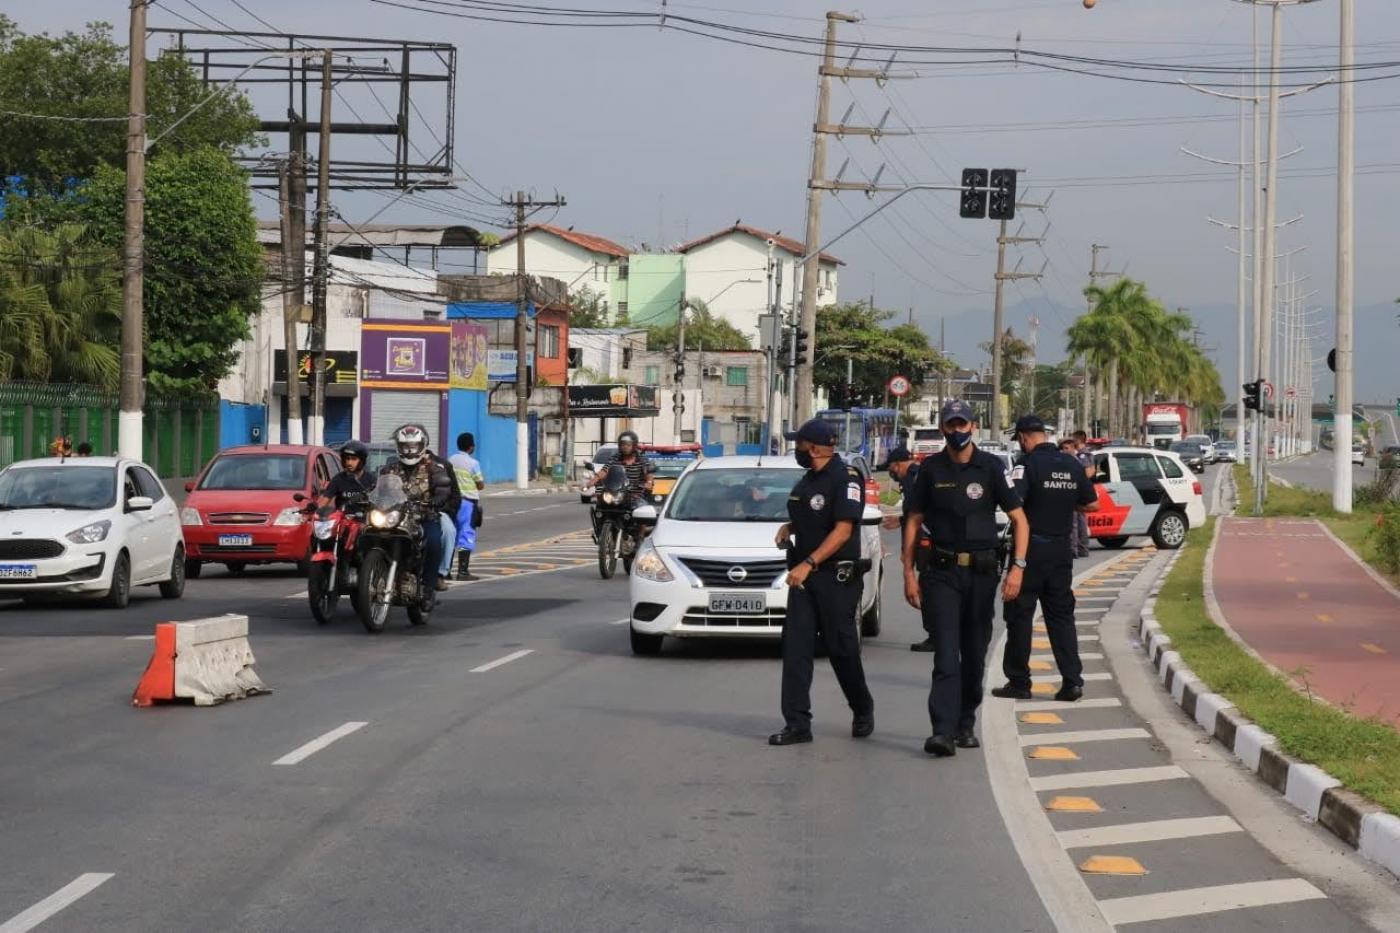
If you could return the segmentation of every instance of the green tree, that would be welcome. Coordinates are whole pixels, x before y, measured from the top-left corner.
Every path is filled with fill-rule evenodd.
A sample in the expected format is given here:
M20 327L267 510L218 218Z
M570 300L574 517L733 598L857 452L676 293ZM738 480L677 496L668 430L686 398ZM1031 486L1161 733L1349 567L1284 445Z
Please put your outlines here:
M1024 378L1032 353L1029 343L1015 335L1012 329L1007 328L1001 339L1002 360L1001 375L1001 392L1009 397L1014 395L1018 387L1024 382ZM990 356L993 351L993 342L987 340L978 346Z
M114 41L109 23L90 23L82 33L68 32L58 36L24 34L9 18L0 15L0 111L79 118L123 118L96 122L62 121L5 116L6 132L0 133L0 177L18 177L30 198L67 193L74 183L92 177L100 166L122 166L125 160L128 71L126 47ZM242 94L225 92L211 99L152 148L152 154L186 152L211 146L227 153L257 140L258 121L248 100ZM149 62L147 77L148 137L154 139L210 94L185 58L169 53Z
M746 335L728 321L714 315L702 300L691 299L686 302L688 310L685 333L685 344L687 349L721 350L750 350L754 347ZM678 344L678 324L648 327L648 349L675 349Z
M605 328L610 326L607 305L603 298L591 290L586 288L577 290L570 295L570 326L577 328Z
M921 329L911 323L888 327L896 312L872 309L868 303L854 303L818 308L815 338L816 362L813 377L816 385L830 388L846 384L848 358L852 361L853 384L856 398L866 404L883 404L888 380L896 374L906 375L915 390L923 384L927 376L944 364Z
M249 334L249 318L257 312L264 272L246 175L227 154L208 148L183 154L164 154L149 163L146 194L145 359L150 386L159 391L208 391L231 370L238 357L237 343ZM122 239L125 173L103 166L86 188L83 207L97 241L117 249Z
M0 379L21 379L45 382L81 382L115 389L118 380L121 297L118 256L109 249L94 245L81 226L65 225L49 231L27 226L0 225Z

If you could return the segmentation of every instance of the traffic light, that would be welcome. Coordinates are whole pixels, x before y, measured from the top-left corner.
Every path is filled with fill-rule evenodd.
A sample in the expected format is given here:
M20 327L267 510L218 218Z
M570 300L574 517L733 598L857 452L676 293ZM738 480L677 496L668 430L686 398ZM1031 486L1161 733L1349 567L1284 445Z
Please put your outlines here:
M1261 401L1262 381L1256 381L1243 384L1244 394L1244 405L1246 409L1254 411L1262 411Z
M805 361L809 346L808 341L809 334L805 331L795 329L794 333L796 340L796 359L799 365Z
M988 218L995 220L1010 220L1014 218L1015 212L1017 184L1017 171L1013 169L995 169L990 172L990 185L992 189L988 203Z
M986 218L988 198L985 189L988 182L988 173L986 169L964 169L962 173L962 190L960 198L960 217L965 218Z

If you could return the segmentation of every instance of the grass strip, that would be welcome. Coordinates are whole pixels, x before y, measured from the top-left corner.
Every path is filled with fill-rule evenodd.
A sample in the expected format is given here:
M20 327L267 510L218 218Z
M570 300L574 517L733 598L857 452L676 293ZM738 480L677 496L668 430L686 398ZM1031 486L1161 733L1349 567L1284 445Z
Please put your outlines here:
M1191 531L1177 564L1165 580L1156 604L1156 617L1191 670L1213 690L1229 699L1241 712L1278 739L1279 747L1289 755L1322 768L1351 789L1378 803L1391 813L1400 816L1400 733L1386 722L1362 718L1311 699L1243 649L1209 618L1204 599L1203 570L1216 519L1212 519L1203 527ZM1307 669L1290 672L1306 688Z

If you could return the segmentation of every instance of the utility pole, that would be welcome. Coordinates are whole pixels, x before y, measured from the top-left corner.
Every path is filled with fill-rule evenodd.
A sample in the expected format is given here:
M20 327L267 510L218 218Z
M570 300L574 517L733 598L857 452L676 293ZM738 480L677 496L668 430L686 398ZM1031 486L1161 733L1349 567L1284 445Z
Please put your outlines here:
M515 197L504 204L515 208L515 229L517 264L517 311L514 330L514 341L517 358L516 381L516 489L528 488L528 448L529 444L528 425L528 402L529 398L527 342L528 332L528 281L526 275L525 222L529 215L546 207L562 207L566 205L565 199L559 197L547 202L528 199L523 191L517 191Z
M144 249L146 102L146 30L147 8L152 0L130 0L129 62L130 74L126 169L123 296L118 447L121 457L143 460Z
M303 426L298 359L297 325L301 318L305 304L306 186L305 148L306 142L304 115L289 112L289 157L286 169L287 174L286 217L283 244L284 291L283 296L285 347L287 375L287 436L284 442L294 445L301 445L306 437Z
M313 299L310 346L311 354L310 393L311 407L309 443L319 445L324 444L326 333L327 325L328 251L328 231L330 179L332 67L332 52L328 49L323 52L318 156L317 195L315 236L315 264L313 274ZM291 387L289 371L289 393Z
M677 348L675 360L675 389L673 395L674 432L679 443L683 426L683 417L685 409L683 395L683 388L685 368L685 330L687 303L683 293L679 299L678 314ZM700 384L703 388L703 374L699 374Z
M1028 374L1028 405L1031 412L1035 412L1035 396L1036 386L1035 381L1037 352L1038 348L1038 328L1040 323L1038 318L1032 315L1029 320L1029 338L1030 356Z
M1005 267L1006 245L1029 243L1040 244L1044 237L1009 236L1007 232L1007 220L999 221L997 265L995 276L994 327L992 346L992 394L989 429L993 439L1000 439L1002 411L1001 390L1003 359L1004 304L1004 282L1025 279L1039 280L1042 273L1023 273L1015 270L1007 271ZM1043 205L1017 203L1018 208L1043 208Z
M1083 358L1084 378L1082 411L1080 419L1083 429L1091 434L1095 434L1093 423L1095 419L1093 384L1088 355ZM1106 245L1091 244L1091 268L1089 272L1089 285L1096 284L1100 278L1113 277L1116 273L1099 270L1099 253L1110 248ZM1086 297L1086 313L1091 313L1093 309L1092 299Z
M1353 388L1354 218L1354 153L1355 119L1354 75L1355 43L1354 0L1340 0L1340 46L1337 245L1336 273L1335 382L1333 507L1338 512L1351 513L1353 500L1351 459Z
M1267 380L1271 362L1272 309L1275 300L1274 283L1275 224L1277 208L1277 179L1280 93L1279 76L1282 54L1282 38L1281 31L1282 5L1276 1L1272 4L1268 126L1267 133L1267 168L1265 184L1265 214L1262 225L1263 245L1262 279L1260 288L1264 301L1261 313L1258 369L1259 379ZM1262 515L1267 483L1267 444L1270 431L1267 405L1263 405L1260 414L1263 428L1257 448L1257 462L1255 480L1255 515Z

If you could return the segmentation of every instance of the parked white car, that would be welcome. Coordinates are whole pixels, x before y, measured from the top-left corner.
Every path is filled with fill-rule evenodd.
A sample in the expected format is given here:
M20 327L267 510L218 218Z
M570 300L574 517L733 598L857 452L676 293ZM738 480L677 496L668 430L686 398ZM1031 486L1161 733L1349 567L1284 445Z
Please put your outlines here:
M13 464L0 473L0 597L33 598L44 594L97 595L107 608L125 608L133 586L158 584L163 597L179 598L185 582L183 533L175 504L153 472L142 463L115 458L90 457L25 461Z
M631 644L635 654L658 654L665 637L780 638L787 610L786 555L773 544L777 528L788 520L788 495L804 473L791 455L782 457L736 456L705 458L687 469L661 510L654 530L639 548L632 567L629 592ZM859 604L861 635L877 636L881 622L880 582L882 573L881 510L866 504L860 528L862 558L869 561Z
M1086 515L1091 536L1107 548L1121 548L1131 536L1150 536L1158 548L1175 549L1182 545L1190 528L1204 525L1206 517L1202 485L1175 452L1139 447L1111 447L1098 450L1094 456L1096 474L1093 481L1098 494L1099 509Z

